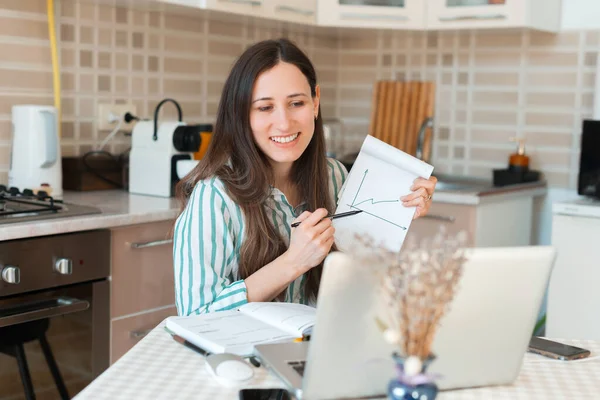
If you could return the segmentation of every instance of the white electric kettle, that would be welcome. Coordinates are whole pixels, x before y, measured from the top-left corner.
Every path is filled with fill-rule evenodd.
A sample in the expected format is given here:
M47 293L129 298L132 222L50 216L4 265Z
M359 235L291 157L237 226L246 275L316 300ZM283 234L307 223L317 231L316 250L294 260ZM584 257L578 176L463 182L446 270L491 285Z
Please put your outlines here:
M29 189L36 191L43 190L54 198L61 199L63 194L62 185L62 169L60 145L58 134L58 121L56 108L50 106L28 105L17 105L12 107L12 126L13 130L10 167L8 177L8 187L16 187L20 190Z

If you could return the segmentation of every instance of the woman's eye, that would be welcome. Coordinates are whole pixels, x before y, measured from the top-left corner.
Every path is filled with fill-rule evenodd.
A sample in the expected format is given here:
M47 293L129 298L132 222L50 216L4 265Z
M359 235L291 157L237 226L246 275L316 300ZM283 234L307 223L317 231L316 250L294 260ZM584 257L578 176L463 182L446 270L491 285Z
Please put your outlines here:
M260 106L262 107L258 107L258 110L262 112L268 111L272 109L272 107L270 106Z
M292 105L294 107L300 107L304 105L305 103L302 101L296 101L298 102L293 102Z

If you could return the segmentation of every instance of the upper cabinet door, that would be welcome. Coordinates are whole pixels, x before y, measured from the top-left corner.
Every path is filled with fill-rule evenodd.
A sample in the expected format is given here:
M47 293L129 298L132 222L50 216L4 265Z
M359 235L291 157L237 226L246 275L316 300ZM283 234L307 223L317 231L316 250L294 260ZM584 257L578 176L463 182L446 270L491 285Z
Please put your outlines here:
M316 24L317 4L317 0L267 0L270 8L269 14L275 19L285 21L306 24Z
M425 18L424 14L426 5L424 0L318 0L317 21L319 25L330 26L358 27L377 28L408 29L423 29L425 24Z
M238 14L268 18L272 18L267 0L203 0L205 7L209 9Z
M531 28L550 31L557 31L560 27L561 0L428 0L427 21L427 29L435 30L448 29L506 28Z

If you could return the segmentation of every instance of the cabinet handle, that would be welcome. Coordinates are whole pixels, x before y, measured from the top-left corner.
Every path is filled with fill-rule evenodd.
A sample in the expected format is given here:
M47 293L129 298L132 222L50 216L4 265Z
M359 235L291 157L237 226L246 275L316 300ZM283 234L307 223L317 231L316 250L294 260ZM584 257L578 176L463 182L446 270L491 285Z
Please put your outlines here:
M315 12L312 10L302 9L294 7L287 5L277 5L276 7L276 11L285 12L290 12L300 14L306 16L313 16Z
M433 214L428 214L424 216L423 217L423 218L430 219L432 219L445 222L454 223L456 219L454 216L449 216Z
M160 240L147 242L139 243L131 243L130 246L133 249L139 249L143 248L154 247L173 243L173 239L167 239L163 240Z
M41 319L50 318L66 314L83 311L88 309L90 305L88 301L67 297L56 297L58 298L31 301L33 302L0 308L0 327L4 327Z
M507 19L507 16L502 14L487 14L483 15L465 15L459 16L439 17L439 22L453 22L457 21L478 20L494 20Z
M239 4L243 4L253 6L262 6L262 1L260 0L218 0L221 2L235 3Z
M356 13L342 12L339 16L343 19L347 19L370 20L378 20L401 21L407 21L410 19L406 16L395 15L375 14L368 14Z
M153 329L146 329L148 330L144 330L132 331L130 333L130 338L134 339L139 340L148 335Z

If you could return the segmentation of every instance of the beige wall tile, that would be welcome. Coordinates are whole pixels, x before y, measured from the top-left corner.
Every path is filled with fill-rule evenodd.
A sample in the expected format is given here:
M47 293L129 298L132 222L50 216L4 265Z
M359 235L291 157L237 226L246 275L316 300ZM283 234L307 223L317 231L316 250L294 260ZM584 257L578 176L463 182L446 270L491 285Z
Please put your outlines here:
M75 137L75 133L74 122L70 121L66 121L61 123L61 139L71 139Z
M214 55L234 57L236 58L240 56L243 50L240 43L229 42L214 40L210 40L208 44L208 51L210 55Z
M517 116L516 109L514 112L506 111L494 111L472 110L472 122L476 124L497 125L517 125Z
M94 75L90 74L80 74L79 77L79 91L84 92L95 92L96 85L95 84L95 79Z
M370 118L370 107L366 106L341 106L341 117L346 118Z
M174 35L170 33L164 35L165 46L165 50L171 52L179 52L200 55L202 54L203 46L203 40L200 38L195 38Z
M200 60L192 60L188 59L178 58L165 57L163 67L164 65L164 72L171 73L194 74L200 74L202 71L203 62Z
M339 81L342 85L343 83L360 84L371 84L375 81L377 74L376 70L365 71L361 71L347 70L341 69L338 75L334 72L327 71L327 73L323 72L320 73L320 80L330 82L336 82L335 77L339 75Z
M37 21L21 19L0 17L0 36L8 36L23 37L39 39L47 39L48 35L47 21Z
M218 81L208 81L207 84L207 95L210 97L218 97L221 95L224 84L224 82Z
M544 126L548 126L557 128L560 127L568 128L572 127L574 117L573 113L557 113L555 112L551 113L529 112L526 115L526 125Z
M475 42L475 46L478 48L491 48L504 47L502 48L510 47L518 49L523 41L523 36L520 32L514 33L500 33L496 32L492 33L487 33L483 32L480 34L474 36Z
M477 142L485 142L493 144L507 143L509 140L509 138L515 136L515 132L510 130L491 129L471 128L471 137L472 141Z
M354 67L375 67L377 64L377 56L374 54L341 54L340 60L340 64L343 68L345 66Z
M473 104L495 105L506 106L510 107L511 106L515 107L518 106L518 92L501 92L479 91L474 91L473 94Z
M52 90L52 76L51 72L33 71L16 70L0 69L0 87L6 88L17 89L15 88L23 89Z
M105 46L112 47L113 45L113 34L112 30L106 29L99 29L98 32L98 41L100 46Z
M7 120L0 120L0 140L3 141L7 141L11 139L12 131L12 125L11 121ZM4 160L0 159L0 166ZM2 146L4 145L0 145L0 147Z
M513 85L518 85L519 81L519 76L517 72L513 73L507 73L485 72L474 72L474 83L476 86L481 85L485 86L490 85L496 86Z
M577 83L577 75L574 71L574 73L557 72L556 73L548 72L531 72L527 74L526 79L527 84L533 86L563 86L574 87Z
M173 30L201 33L203 32L204 26L203 21L198 18L179 16L181 15L172 15L168 14L164 16L164 26L166 29Z
M542 172L547 182L549 187L569 187L569 182L570 178L567 172L560 173L562 172Z
M217 35L235 37L241 37L243 34L244 28L242 24L234 24L221 21L209 21L208 26L208 31L209 35Z
M48 46L27 45L7 43L0 43L0 53L2 54L1 58L2 62L34 64L38 64L47 65L51 63L50 47Z
M94 32L92 28L87 26L81 26L80 29L79 39L80 43L87 44L94 44Z
M476 53L474 60L475 67L517 67L521 65L521 53L514 51L496 51L487 53L480 52Z
M75 89L75 75L70 73L62 73L61 76L61 80L60 85L61 83L61 89L64 91L71 91Z
M506 149L501 149L493 148L495 149L484 148L477 146L471 146L470 153L470 159L476 161L488 161L492 163L508 163L508 158L511 151L508 145Z
M572 135L570 132L562 133L554 133L535 131L527 131L522 134L526 139L526 147L531 145L536 146L559 147L566 148L570 148L572 140Z
M34 0L24 1L4 0L0 0L0 9L7 10L26 12L31 13L46 14L47 11L46 6L46 2Z
M536 51L532 51L526 54L526 61L528 65L537 66L565 67L572 66L574 67L577 66L578 60L578 56L576 52L566 52L556 53Z
M578 32L562 32L557 34L533 31L531 31L529 40L531 46L542 46L549 47L564 46L568 46L576 48L579 43L580 39L584 37L582 33Z
M526 98L526 105L544 106L563 107L567 107L571 108L575 107L575 99L576 97L574 93L527 93Z
M78 116L86 118L95 117L96 112L95 107L95 102L93 98L81 98L80 96L79 101L79 112Z
M98 6L96 4L83 2L79 2L79 18L85 20L95 20L97 12L97 8ZM65 1L60 4L64 5Z
M182 94L201 95L202 91L202 82L200 81L183 80L171 79L163 79L164 90L165 94L169 96L173 96L177 94Z

